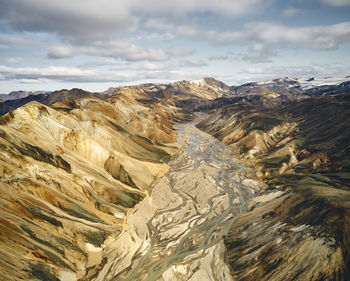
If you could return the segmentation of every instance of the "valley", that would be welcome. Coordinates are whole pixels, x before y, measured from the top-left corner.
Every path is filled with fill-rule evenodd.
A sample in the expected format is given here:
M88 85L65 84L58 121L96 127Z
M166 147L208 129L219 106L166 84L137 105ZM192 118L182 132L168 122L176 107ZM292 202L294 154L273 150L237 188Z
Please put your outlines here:
M349 80L312 80L284 78L230 87L212 78L161 84L147 84L112 88L100 93L91 93L78 89L64 90L15 98L0 104L4 114L0 117L0 275L6 280L102 281L107 280L146 280L150 281L191 280L267 280L277 281L288 280L348 280L350 275L350 208L349 121L350 115Z
M129 214L126 220L128 226L123 235L129 238L106 247L107 262L92 280L212 280L232 280L230 273L223 259L225 250L223 243L223 238L228 232L232 224L245 210L250 199L255 196L263 187L261 183L251 178L251 170L240 165L238 161L231 158L231 152L229 148L212 137L196 128L196 122L180 124L175 126L178 131L177 141L180 145L180 151L178 156L170 165L170 171L153 185L151 194L137 205L133 212ZM125 269L114 261L125 259L125 252L121 251L121 243L127 243L126 240L136 242L130 249L138 249L135 253L128 256L129 264L124 264Z

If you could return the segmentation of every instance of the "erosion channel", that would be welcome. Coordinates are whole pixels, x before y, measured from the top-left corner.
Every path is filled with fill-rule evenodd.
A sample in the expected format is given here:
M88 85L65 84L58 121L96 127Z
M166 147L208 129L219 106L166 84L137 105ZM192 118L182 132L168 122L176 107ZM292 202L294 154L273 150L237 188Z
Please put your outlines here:
M235 220L244 212L248 204L249 199L257 195L263 185L252 178L252 170L241 165L231 156L230 148L195 127L197 121L175 125L178 132L177 142L181 146L179 156L170 163L171 169L166 175L153 184L151 194L139 204L132 213L128 214L126 226L124 231L120 238L106 247L104 264L93 280L232 280L229 270L223 260L225 249L222 240Z

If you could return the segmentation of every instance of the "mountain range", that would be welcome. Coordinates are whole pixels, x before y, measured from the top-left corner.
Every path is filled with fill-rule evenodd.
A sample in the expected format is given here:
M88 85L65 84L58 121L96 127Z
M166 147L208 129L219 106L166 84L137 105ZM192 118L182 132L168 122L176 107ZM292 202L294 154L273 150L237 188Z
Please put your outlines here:
M182 155L183 146L178 141L179 131L176 126L197 120L196 127L230 149L231 158L252 169L251 179L243 181L242 185L261 186L255 180L264 186L241 206L240 215L227 226L227 233L220 241L225 251L219 255L229 272L217 280L350 280L350 142L350 78L300 79L282 78L269 81L248 83L240 86L229 86L212 78L164 84L147 84L112 88L98 94L77 89L48 92L15 92L0 102L0 214L0 274L4 280L126 280L121 277L142 262L138 258L147 253L147 245L152 244L149 235L140 235L151 225L137 217L141 204L159 205L164 198L155 203L152 198L162 198L160 194L153 194L153 188L172 171L184 167L175 167L171 164ZM178 277L189 255L176 265L176 274L148 280L183 280ZM194 204L211 201L197 195L191 197ZM191 280L196 263L191 260L192 274L184 273L181 278ZM175 237L182 227L178 226L170 236ZM138 222L135 229L130 223L130 218ZM206 180L215 182L209 171ZM140 218L150 212L151 208L146 208ZM186 181L187 189L192 189L191 181ZM182 245L190 249L196 244L193 236L193 245ZM155 217L161 210L157 210L148 217ZM164 252L172 245L162 245ZM201 164L194 161L193 165L198 168ZM120 250L120 256L112 256ZM184 204L182 212L187 213ZM168 220L180 219L175 216Z

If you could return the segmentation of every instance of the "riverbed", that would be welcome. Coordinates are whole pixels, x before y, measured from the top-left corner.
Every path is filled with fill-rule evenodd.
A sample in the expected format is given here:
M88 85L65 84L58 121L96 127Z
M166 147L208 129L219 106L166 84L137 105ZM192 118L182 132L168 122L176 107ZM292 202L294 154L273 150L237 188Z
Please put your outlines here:
M107 261L97 276L95 280L161 280L165 281L176 280L232 280L229 270L224 261L225 248L222 240L236 219L246 210L249 200L257 195L262 187L261 183L253 179L252 170L241 165L238 160L233 158L230 148L206 133L199 130L194 126L199 122L191 122L175 125L178 132L177 142L181 147L178 157L170 163L170 171L163 177L153 184L151 194L137 205L133 212L128 214L125 230L119 239L107 249Z

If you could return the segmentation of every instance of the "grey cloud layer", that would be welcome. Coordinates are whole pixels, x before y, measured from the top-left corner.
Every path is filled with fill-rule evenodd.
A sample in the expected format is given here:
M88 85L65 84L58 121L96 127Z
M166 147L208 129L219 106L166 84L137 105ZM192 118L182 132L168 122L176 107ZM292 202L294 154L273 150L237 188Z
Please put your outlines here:
M51 59L60 59L73 57L74 55L81 54L92 56L120 58L130 61L140 61L144 60L153 61L167 61L170 57L187 56L193 54L194 50L189 50L185 48L172 48L164 50L160 49L147 48L138 46L128 41L120 40L122 41L98 41L92 42L88 45L84 46L85 45L62 44L54 45L48 50L47 57Z
M176 69L184 65L191 67L201 67L206 65L206 62L196 61L181 61L177 64L170 64L161 66L153 64L142 64L138 66L132 65L120 65L120 63L115 62L110 65L117 64L109 69L99 70L101 71L85 69L84 66L78 67L59 67L55 66L38 68L39 67L11 67L0 65L0 81L11 81L11 80L28 83L33 82L43 83L49 81L89 83L104 82L118 82L139 81L144 79L163 80L179 80L186 79L190 75L197 78L205 76L207 74L196 74L189 72L184 72Z
M350 0L321 0L323 3L331 6L340 7L350 6Z
M142 31L148 31L145 36L155 34L154 30L160 31L170 38L179 37L194 40L206 40L217 45L229 44L250 46L249 53L243 56L244 60L252 62L267 62L277 53L270 48L290 47L297 48L309 48L319 50L327 50L336 49L341 43L350 41L350 22L346 22L323 26L292 27L275 23L263 22L253 22L245 24L240 30L229 30L225 32L214 30L205 30L192 23L190 15L207 13L230 20L257 12L270 5L274 0L223 0L219 1L205 0L143 0L141 6L139 0L102 0L96 1L74 0L48 1L36 0L0 0L0 17L19 30L48 32L56 34L61 38L62 44L55 44L48 50L47 57L52 59L69 58L78 54L93 56L112 57L133 61L147 60L152 61L165 61L174 56L190 55L194 50L178 51L171 49L158 48L139 46L131 42L130 35ZM350 0L318 0L325 4L335 6L349 6ZM290 7L283 12L289 16L296 15L300 10ZM16 40L10 35L3 35L3 40L0 33L0 41L7 41Z
M0 30L0 49L9 54L0 61L0 71L0 80L23 81L47 81L99 82L138 81L144 79L186 79L232 71L231 63L236 62L235 67L239 64L254 63L272 63L285 48L300 48L319 51L336 50L341 44L350 42L350 19L344 18L339 22L335 16L325 24L311 24L312 18L307 26L302 26L296 19L308 14L301 3L308 1L246 0L104 0L0 0L0 22L5 25ZM313 0L322 9L328 9L334 11L346 9L350 6L350 0ZM258 75L257 71L262 71L266 74L281 73L282 69L272 67L261 69L251 69L245 74ZM311 68L304 68L302 73L323 73L323 69ZM66 63L80 67L52 67L46 65L57 64L62 65ZM29 63L38 67L18 67ZM36 51L37 46L39 56L27 54ZM272 10L277 17L267 17ZM213 73L199 73L210 69ZM46 53L46 57L42 57L42 52ZM90 64L85 61L92 59Z
M219 4L215 1L207 0L143 0L141 5L139 0L102 0L96 1L74 0L59 0L61 1L49 0L45 1L39 0L0 0L0 16L8 21L15 27L21 30L55 32L62 36L68 37L73 40L87 40L99 38L103 38L107 35L116 34L131 31L135 29L138 19L143 17L165 15L178 18L182 18L191 13L210 13L231 18L240 17L253 12L268 4L270 0L221 0Z
M327 50L337 48L339 44L350 41L350 21L340 23L331 25L318 25L303 27L293 27L267 22L254 22L245 24L242 30L230 32L220 32L212 30L203 30L191 25L187 26L176 26L169 23L165 23L162 19L152 19L145 24L149 28L156 28L165 31L170 31L178 35L194 39L204 39L220 45L231 44L243 44L258 43L274 45L287 45L299 48L310 48L320 50Z

